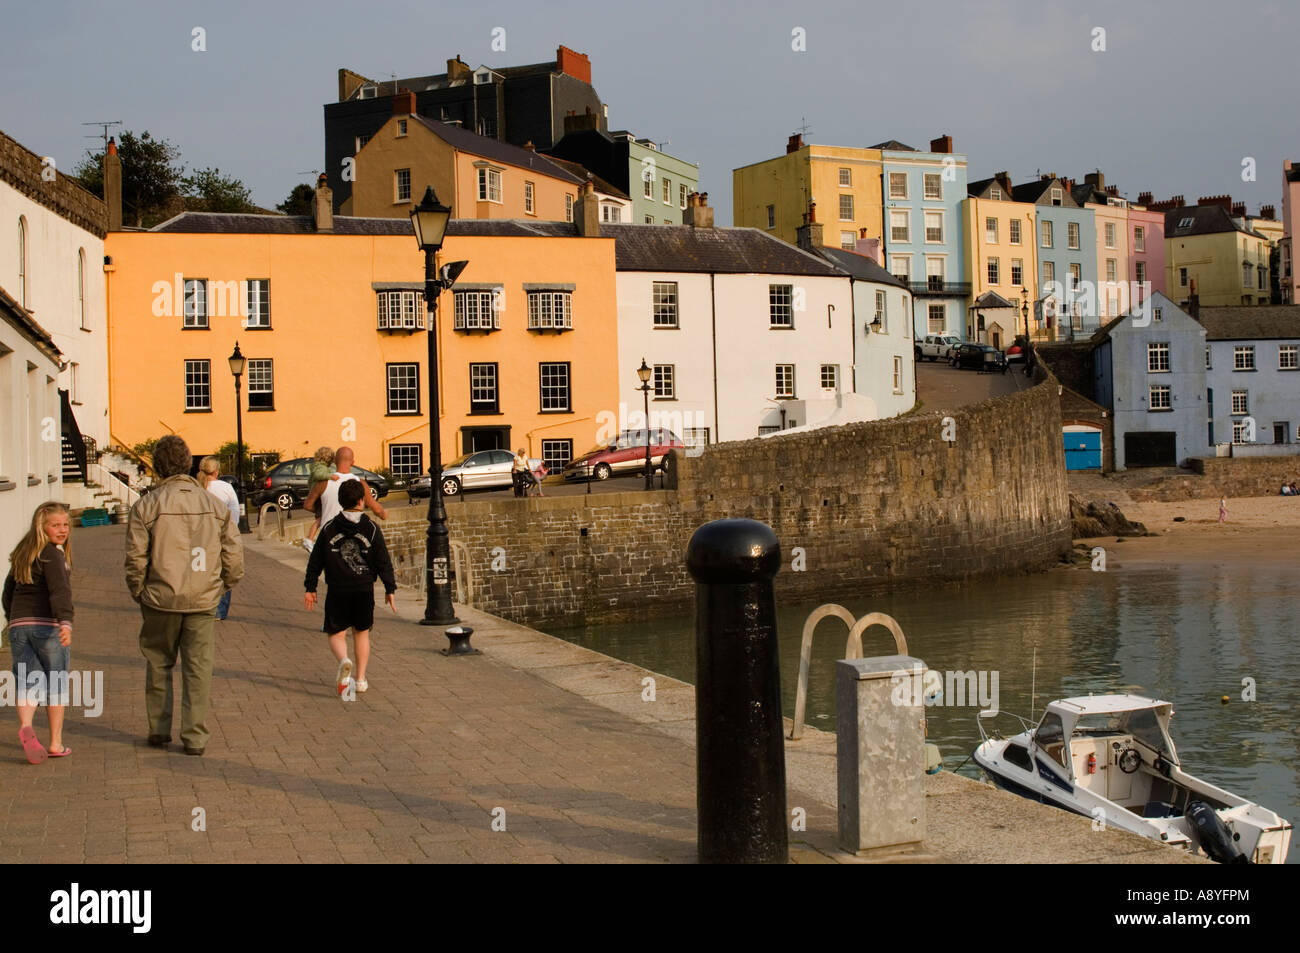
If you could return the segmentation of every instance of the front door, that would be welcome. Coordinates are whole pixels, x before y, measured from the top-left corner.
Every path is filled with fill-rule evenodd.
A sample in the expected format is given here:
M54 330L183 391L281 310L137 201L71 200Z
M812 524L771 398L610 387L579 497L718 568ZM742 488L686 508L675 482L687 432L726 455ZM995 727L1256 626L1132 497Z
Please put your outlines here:
M474 453L479 451L501 449L509 449L510 427L462 427L462 453Z

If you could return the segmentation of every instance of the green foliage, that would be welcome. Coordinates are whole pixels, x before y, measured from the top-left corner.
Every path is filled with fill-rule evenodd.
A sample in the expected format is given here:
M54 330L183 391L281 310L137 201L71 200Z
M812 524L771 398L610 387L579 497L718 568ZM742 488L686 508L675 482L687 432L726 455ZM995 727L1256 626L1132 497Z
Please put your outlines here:
M388 485L390 490L394 490L404 488L409 481L407 477L394 475L390 468L384 467L374 468L373 472L384 478Z
M240 180L222 174L218 168L204 168L180 180L186 191L186 206L194 211L236 213L255 212L260 211L251 201L251 192Z
M268 470L281 461L281 451L257 451L254 455L246 442L243 446L242 463L242 471L245 482L257 482L264 478ZM226 475L236 475L236 441L229 441L218 448L214 454L218 458L222 473Z
M312 215L312 205L315 193L311 185L307 184L300 184L295 186L284 202L277 205L277 210L287 215Z
M149 472L152 472L152 455L159 438L150 438L129 448L129 453L147 468Z
M177 147L165 139L154 139L147 130L138 136L129 130L123 132L117 142L122 168L123 213L124 221L133 220L136 227L150 227L165 219L181 197L181 185L184 166L179 163L180 153ZM103 166L104 154L102 150L97 153L89 153L73 173L83 186L103 198Z

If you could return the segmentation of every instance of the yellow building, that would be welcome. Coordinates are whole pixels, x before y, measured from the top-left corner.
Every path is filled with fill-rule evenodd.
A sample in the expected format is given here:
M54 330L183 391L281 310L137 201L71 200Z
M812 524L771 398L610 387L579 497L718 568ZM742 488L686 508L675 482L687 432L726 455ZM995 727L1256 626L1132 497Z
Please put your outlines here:
M797 230L804 223L810 204L816 204L816 220L824 225L824 242L834 247L850 247L857 238L872 238L883 241L882 220L882 154L880 148L856 148L804 144L799 134L790 137L785 155L733 170L733 222L738 227L755 227L791 244L797 244Z
M414 113L415 93L403 92L394 98L394 114L371 138L359 143L352 167L342 172L351 175L352 193L339 209L345 216L409 218L413 203L419 203L426 185L432 185L438 195L463 218L573 221L573 208L585 179L532 150L473 133L456 125L432 121Z
M964 258L966 265L966 280L970 283L972 300L976 305L990 292L1004 299L1011 307L972 307L967 329L968 339L1007 347L1016 334L1024 331L1023 298L1028 294L1030 308L1039 295L1035 208L1031 203L1013 201L1010 177L1004 172L995 177L969 182L962 217Z
M1166 265L1169 296L1185 306L1194 286L1202 307L1268 304L1271 295L1270 242L1266 235L1250 227L1245 219L1230 215L1230 201L1224 196L1212 198L1207 204L1174 208L1166 211Z
M360 466L414 475L428 468L428 378L423 255L416 246L409 220L332 217L329 188L320 187L312 217L185 213L147 232L110 233L107 240L110 415L114 442L128 446L172 432L183 436L197 455L235 439L235 397L227 361L237 341L248 362L241 398L244 440L252 452L279 451L284 459L310 455L319 445L352 445ZM614 239L599 237L590 191L578 207L579 223L451 220L439 261L469 261L453 290L439 296L437 336L440 437L444 461L470 450L523 447L555 466L591 446L599 412L619 405Z

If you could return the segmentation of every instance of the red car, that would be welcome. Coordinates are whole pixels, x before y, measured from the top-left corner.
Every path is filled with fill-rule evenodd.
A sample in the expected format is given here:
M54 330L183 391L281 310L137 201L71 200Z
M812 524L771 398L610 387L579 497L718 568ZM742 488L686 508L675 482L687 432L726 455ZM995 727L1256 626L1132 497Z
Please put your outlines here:
M606 480L615 472L644 472L646 452L647 430L631 430L622 432L608 445L595 448L571 461L563 470L565 480L588 479ZM662 469L664 456L670 450L684 448L684 443L671 431L664 429L657 429L649 431L651 466L656 469Z

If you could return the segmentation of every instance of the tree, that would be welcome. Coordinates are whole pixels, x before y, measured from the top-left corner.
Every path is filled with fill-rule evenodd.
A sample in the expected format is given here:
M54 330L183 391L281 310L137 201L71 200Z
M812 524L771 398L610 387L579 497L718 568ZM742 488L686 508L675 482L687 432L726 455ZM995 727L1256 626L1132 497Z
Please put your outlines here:
M124 220L133 220L136 227L150 227L162 220L168 209L180 196L184 166L179 163L180 153L178 148L165 139L154 139L147 130L138 136L130 131L124 131L118 141L118 152L122 165L122 195ZM76 177L85 188L103 198L103 168L104 154L102 150L97 153L90 153L74 171Z
M312 215L315 191L310 184L300 184L295 186L285 201L276 206L277 210L287 215Z
M206 168L195 172L181 181L187 192L187 207L195 211L244 213L261 211L251 201L251 192L242 182L235 178L223 175L218 168Z

